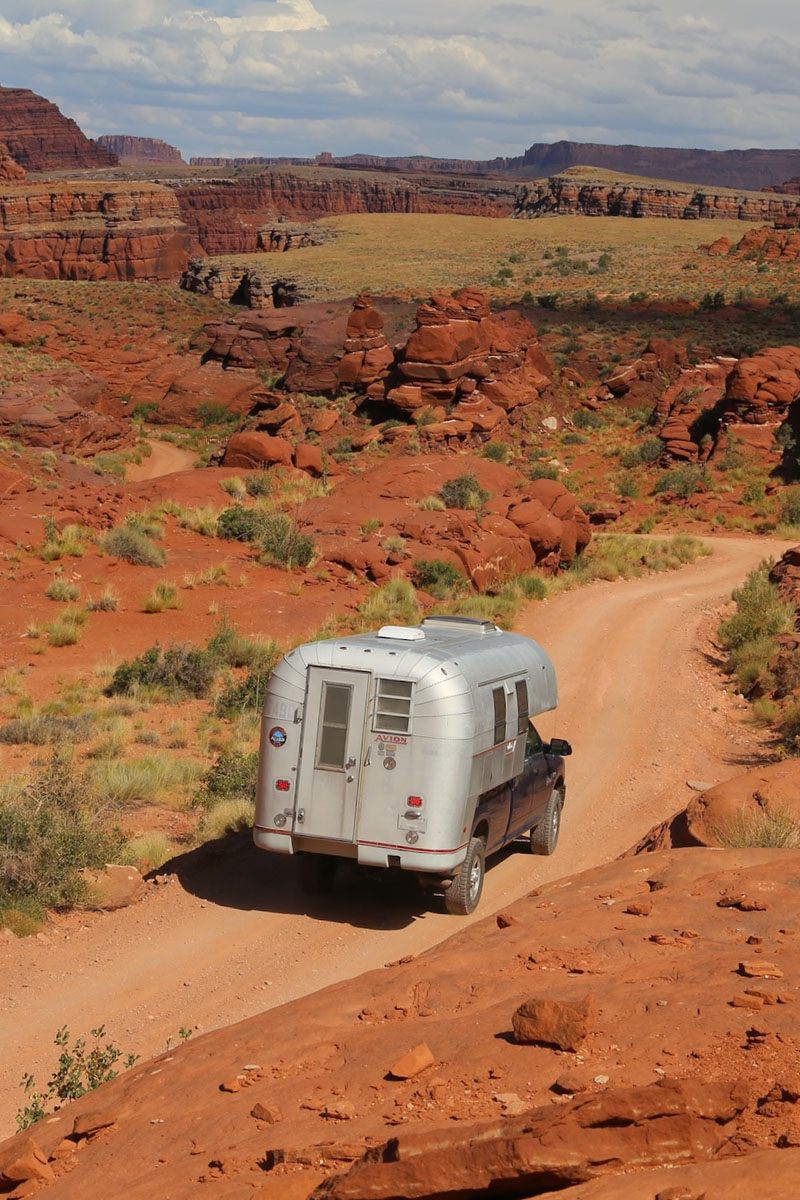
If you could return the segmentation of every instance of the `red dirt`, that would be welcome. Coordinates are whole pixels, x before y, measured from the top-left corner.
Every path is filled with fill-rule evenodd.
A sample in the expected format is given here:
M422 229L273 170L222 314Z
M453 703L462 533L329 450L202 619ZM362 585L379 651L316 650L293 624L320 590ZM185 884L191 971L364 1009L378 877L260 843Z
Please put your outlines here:
M739 725L747 706L724 690L708 655L719 602L776 543L753 539L719 539L713 556L683 571L615 584L600 583L525 609L518 628L541 641L554 657L561 685L560 709L540 722L543 736L566 735L575 743L561 846L551 861L514 853L499 859L489 872L480 914L462 923L444 915L406 879L385 885L345 880L331 903L311 908L296 886L292 861L259 854L243 838L233 853L215 862L190 855L167 886L151 886L143 903L114 914L65 916L37 938L1 942L0 1027L5 1071L0 1118L9 1133L22 1096L16 1085L25 1070L44 1080L53 1066L52 1037L65 1022L76 1036L101 1023L121 1046L147 1056L159 1052L181 1026L207 1030L235 1021L406 954L416 954L549 880L602 863L622 852L657 821L671 815L686 798L686 779L726 779L765 757L764 737ZM287 626L302 619L302 605L287 605Z

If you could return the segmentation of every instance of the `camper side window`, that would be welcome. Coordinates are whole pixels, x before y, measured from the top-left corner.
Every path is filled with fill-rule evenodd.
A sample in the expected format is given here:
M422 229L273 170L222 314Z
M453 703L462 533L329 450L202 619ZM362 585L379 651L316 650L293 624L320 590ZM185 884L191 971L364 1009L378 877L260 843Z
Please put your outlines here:
M350 686L327 682L323 683L323 696L316 766L325 768L344 769L347 732L352 691Z
M393 679L378 679L374 721L374 731L379 732L404 734L410 732L412 682Z
M527 732L529 720L529 705L527 684L525 680L516 680L515 686L517 705L517 734L521 735Z
M494 744L504 741L506 736L506 700L504 687L493 688L494 718Z

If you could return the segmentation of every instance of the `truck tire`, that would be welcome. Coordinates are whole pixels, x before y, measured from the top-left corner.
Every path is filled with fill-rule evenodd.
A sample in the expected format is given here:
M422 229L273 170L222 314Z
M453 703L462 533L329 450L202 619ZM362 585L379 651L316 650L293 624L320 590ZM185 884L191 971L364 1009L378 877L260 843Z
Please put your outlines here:
M560 831L561 813L565 796L563 784L553 789L540 822L530 831L530 845L532 853L540 855L552 855L556 848Z
M308 895L327 895L332 891L338 864L336 857L316 853L302 852L298 856L298 876L301 890Z
M445 893L445 903L448 914L464 916L469 915L477 908L482 893L485 871L485 847L481 838L473 837L469 843L465 857L458 874Z

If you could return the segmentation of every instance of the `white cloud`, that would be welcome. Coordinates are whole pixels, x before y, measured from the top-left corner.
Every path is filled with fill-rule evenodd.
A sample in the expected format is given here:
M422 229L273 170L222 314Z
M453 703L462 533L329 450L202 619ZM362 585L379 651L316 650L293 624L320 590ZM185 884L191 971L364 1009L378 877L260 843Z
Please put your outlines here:
M561 0L559 5L483 0L406 0L400 5L374 0L198 0L190 7L178 0L3 0L0 22L0 77L5 85L28 86L54 100L92 134L115 131L165 136L187 153L307 154L321 150L487 157L515 152L557 134L577 140L713 146L790 145L797 142L800 35L788 0L703 0L693 5L635 0L598 7L592 0Z

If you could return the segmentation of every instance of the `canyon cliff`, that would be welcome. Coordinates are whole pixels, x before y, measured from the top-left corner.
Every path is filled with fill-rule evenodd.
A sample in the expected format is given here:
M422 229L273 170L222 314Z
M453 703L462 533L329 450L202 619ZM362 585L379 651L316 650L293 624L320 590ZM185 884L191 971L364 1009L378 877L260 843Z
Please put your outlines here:
M91 182L5 184L0 190L0 276L52 279L130 280L141 279L168 279L178 276L188 263L188 236L171 189L147 183L128 184Z
M0 87L0 141L6 144L11 157L28 172L59 171L63 170L114 167L117 162L116 157L103 147L89 140L74 121L64 116L55 104L27 89Z
M800 224L800 196L753 193L650 184L641 180L621 181L592 179L587 174L570 172L552 177L545 182L523 186L519 193L515 213L519 217L536 217L550 215L574 215L672 218L677 219L726 219L754 221L775 221L785 224Z

